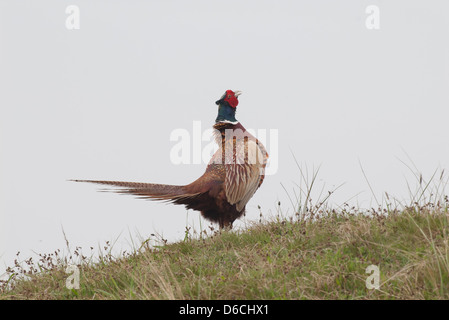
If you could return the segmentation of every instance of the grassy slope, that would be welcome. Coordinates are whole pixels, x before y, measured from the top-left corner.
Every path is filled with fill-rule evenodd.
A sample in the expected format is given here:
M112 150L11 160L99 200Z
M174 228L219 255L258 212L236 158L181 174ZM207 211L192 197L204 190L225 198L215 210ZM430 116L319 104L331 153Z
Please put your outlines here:
M69 290L65 287L66 275L63 261L47 263L51 271L32 274L29 281L17 281L14 289L0 293L0 299L213 299L449 299L449 271L448 218L447 209L432 210L422 209L418 212L413 211L391 214L387 217L375 215L371 218L361 215L332 215L309 222L275 221L256 225L246 231L217 233L202 239L188 239L178 243L162 245L158 250L142 249L119 259L106 254L99 263L87 263L86 259L80 263L80 290ZM380 268L380 290L367 290L365 281L368 276L364 269L373 264ZM42 256L41 261L55 259L48 256Z

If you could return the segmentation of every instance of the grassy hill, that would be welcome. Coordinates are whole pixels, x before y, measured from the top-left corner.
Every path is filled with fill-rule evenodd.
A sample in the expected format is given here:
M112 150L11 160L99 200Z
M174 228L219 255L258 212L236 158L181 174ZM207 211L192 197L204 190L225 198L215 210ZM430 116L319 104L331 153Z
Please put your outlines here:
M8 285L4 283L0 295L0 299L449 299L449 228L448 203L443 204L410 207L400 211L350 214L343 208L340 212L330 211L318 217L278 219L256 224L246 230L226 232L207 231L195 236L188 232L183 242L150 246L145 242L132 253L126 253L119 257L112 257L105 245L105 253L99 260L94 262L80 253L78 247L72 254L72 259L60 256L58 252L40 256L38 261L24 261L32 270L27 271L23 264L18 263L11 270L11 279ZM80 273L79 289L66 289L66 267L76 256ZM367 289L366 280L371 274L365 272L369 265L377 266L380 273L379 289ZM27 280L20 280L20 275L28 271Z

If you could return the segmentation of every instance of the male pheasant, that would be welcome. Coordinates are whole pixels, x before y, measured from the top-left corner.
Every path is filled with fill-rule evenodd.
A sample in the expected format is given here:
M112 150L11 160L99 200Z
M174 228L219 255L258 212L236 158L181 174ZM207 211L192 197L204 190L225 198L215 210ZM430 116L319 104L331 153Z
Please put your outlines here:
M138 197L155 200L164 200L172 203L185 205L189 209L199 210L203 217L208 220L219 224L220 229L226 228L231 229L233 222L244 214L246 205L250 199L263 182L268 156L265 148L260 141L250 134L235 118L236 109L238 102L239 91L227 90L223 96L216 102L218 106L218 113L214 127L215 139L220 147L212 157L203 175L193 182L183 186L147 183L112 181L86 180L71 180L78 182L86 182L112 186L119 188L112 190L118 193L138 195Z

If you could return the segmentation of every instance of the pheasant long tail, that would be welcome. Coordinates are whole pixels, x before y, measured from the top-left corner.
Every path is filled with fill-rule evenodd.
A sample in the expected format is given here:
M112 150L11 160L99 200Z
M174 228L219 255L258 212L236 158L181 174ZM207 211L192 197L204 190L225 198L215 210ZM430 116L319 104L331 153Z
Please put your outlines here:
M130 194L135 195L139 198L156 200L167 201L179 204L183 204L190 199L200 195L200 193L190 193L187 191L185 186L158 184L133 182L113 181L91 180L72 180L70 181L91 183L104 185L112 187L112 189L108 188L100 190L103 191L110 191L122 194Z

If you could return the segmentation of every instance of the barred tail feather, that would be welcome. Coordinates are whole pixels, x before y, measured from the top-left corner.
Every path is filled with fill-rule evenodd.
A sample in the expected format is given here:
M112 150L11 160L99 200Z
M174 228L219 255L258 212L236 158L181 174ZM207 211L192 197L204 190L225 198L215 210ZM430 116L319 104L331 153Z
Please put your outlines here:
M197 192L192 194L185 191L185 186L158 184L134 182L113 181L91 180L69 180L76 182L82 182L106 185L114 187L118 187L118 189L105 189L101 191L110 191L122 194L132 194L144 199L163 200L180 204L184 204L183 200L197 196Z

